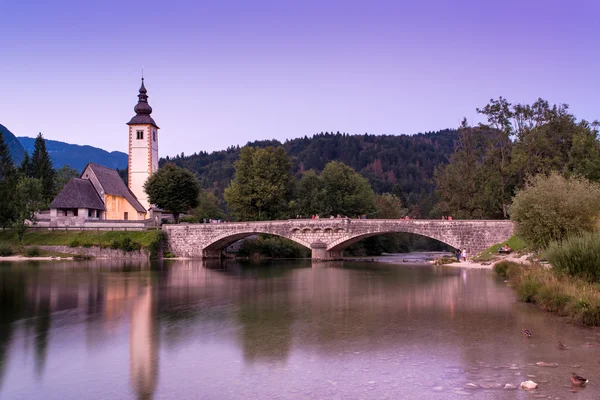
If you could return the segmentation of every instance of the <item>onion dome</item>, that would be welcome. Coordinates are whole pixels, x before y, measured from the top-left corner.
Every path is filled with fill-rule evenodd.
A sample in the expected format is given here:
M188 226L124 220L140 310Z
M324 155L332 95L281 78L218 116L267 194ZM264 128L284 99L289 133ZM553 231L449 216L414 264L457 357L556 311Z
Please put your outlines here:
M150 124L158 128L158 127L150 115L152 112L152 107L148 103L148 98L147 91L144 84L144 78L142 78L142 82L141 86L139 90L138 98L138 102L134 108L134 112L137 114L126 124L130 125L145 124Z

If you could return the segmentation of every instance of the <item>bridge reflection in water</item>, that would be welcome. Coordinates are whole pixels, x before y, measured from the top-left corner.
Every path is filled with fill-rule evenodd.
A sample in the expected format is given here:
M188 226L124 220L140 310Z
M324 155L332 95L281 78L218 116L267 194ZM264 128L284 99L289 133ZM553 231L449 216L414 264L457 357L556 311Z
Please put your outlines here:
M457 330L453 319L460 318L462 324L480 326L480 319L504 321L513 313L513 299L483 271L465 271L444 267L422 266L399 266L371 263L343 262L323 264L311 269L311 262L282 262L258 266L216 262L180 261L154 266L131 263L126 265L96 261L83 264L41 265L37 268L1 269L0 279L3 307L7 306L0 329L0 374L17 377L3 383L5 391L26 387L33 378L12 357L20 346L30 347L29 332L35 328L36 367L39 380L46 375L60 383L67 366L56 363L64 350L85 358L77 348L82 338L93 366L83 360L75 361L73 368L91 368L99 382L120 386L101 374L119 375L121 360L129 365L130 386L138 398L152 398L155 391L163 385L168 388L176 377L158 366L162 347L172 352L188 352L206 368L212 362L223 367L225 359L236 358L236 347L245 365L286 364L294 350L334 357L351 349L364 348L377 353L397 348L399 341L405 347L415 346L424 341L472 362L480 356L461 344L477 338L477 331L465 336L464 330ZM202 370L205 380L224 371ZM114 374L102 369L104 365L115 369ZM127 342L128 353L124 353L121 344Z

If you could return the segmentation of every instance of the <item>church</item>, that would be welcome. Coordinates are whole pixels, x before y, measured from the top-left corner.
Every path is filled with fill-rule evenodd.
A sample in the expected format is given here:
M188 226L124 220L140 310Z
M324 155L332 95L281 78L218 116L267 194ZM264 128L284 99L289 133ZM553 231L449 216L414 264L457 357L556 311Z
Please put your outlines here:
M94 163L88 163L79 178L72 178L50 204L50 226L82 226L88 221L106 220L111 221L139 221L154 220L153 214L156 209L151 206L143 187L146 181L158 168L158 132L159 128L151 116L152 109L148 102L148 97L143 78L139 91L137 104L134 108L135 116L127 123L129 127L128 178L128 185L126 186L117 171Z

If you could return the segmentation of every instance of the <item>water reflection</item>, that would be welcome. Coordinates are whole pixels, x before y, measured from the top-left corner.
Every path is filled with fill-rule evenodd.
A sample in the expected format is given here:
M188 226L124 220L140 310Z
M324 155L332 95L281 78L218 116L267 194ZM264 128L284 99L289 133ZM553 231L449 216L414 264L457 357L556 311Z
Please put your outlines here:
M445 267L393 265L353 262L318 264L307 262L275 262L256 266L237 263L201 263L197 261L180 261L157 264L108 262L33 264L3 264L0 268L0 395L7 398L201 398L278 397L291 398L321 397L380 398L404 396L439 398L430 388L434 386L452 395L468 382L519 383L540 357L568 368L574 363L590 365L579 371L593 379L599 349L588 344L597 333L563 323L533 309L515 303L512 291L484 271L469 271ZM544 338L529 342L518 334L525 323L533 332L544 332ZM573 337L569 354L556 350L556 340ZM530 373L549 382L560 371L539 370ZM553 389L563 390L560 381Z

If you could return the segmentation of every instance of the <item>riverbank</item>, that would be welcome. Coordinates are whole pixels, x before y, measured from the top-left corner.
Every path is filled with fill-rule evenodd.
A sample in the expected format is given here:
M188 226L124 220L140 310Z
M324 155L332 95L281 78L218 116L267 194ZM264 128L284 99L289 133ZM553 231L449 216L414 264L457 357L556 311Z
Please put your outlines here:
M504 261L495 265L494 269L498 276L506 278L508 282L515 290L519 301L534 304L542 309L568 318L577 323L588 326L600 326L600 283L591 283L585 280L556 272L551 267L537 263L521 263L510 261Z

